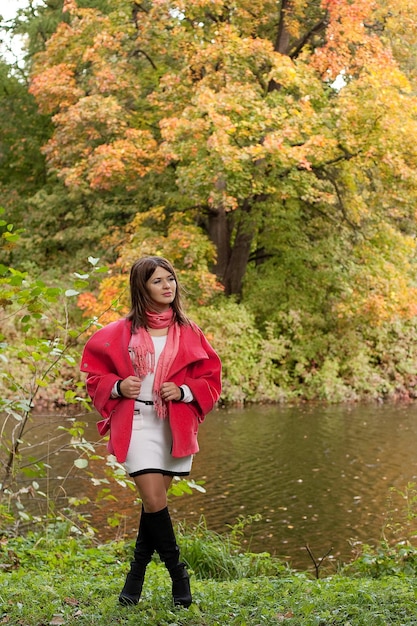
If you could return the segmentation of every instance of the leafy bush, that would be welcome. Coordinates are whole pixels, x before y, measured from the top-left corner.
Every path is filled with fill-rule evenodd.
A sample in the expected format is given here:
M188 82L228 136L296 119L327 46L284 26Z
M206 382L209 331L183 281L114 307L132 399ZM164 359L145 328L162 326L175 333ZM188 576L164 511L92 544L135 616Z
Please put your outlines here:
M242 404L246 402L260 402L264 401L277 402L285 399L285 391L273 382L276 376L274 361L280 358L283 351L283 340L268 335L265 339L256 326L254 316L242 305L237 303L231 299L220 299L215 306L207 307L202 307L191 312L193 319L201 326L214 347L218 351L223 363L223 382L222 401L226 403Z
M391 488L387 504L386 520L383 528L381 541L375 546L358 544L358 555L354 562L344 567L344 572L351 575L357 575L373 577L378 577L392 575L414 575L417 569L417 485L413 482L409 482L404 489Z
M345 575L378 578L386 576L399 575L414 575L417 569L417 548L413 546L408 542L402 542L391 547L386 541L381 541L378 546L374 547L364 544L361 548L362 551L360 556L356 558L354 562L345 566L342 571Z

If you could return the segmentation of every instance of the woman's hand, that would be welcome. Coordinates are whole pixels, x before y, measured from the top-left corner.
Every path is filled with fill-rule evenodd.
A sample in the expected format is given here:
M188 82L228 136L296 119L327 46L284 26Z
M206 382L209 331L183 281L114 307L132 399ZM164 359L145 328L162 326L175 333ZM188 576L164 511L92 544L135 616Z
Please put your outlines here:
M136 376L130 376L121 381L120 386L120 390L123 395L123 397L131 399L135 399L139 395L141 388L141 384L142 382L140 378Z
M162 398L165 402L172 401L178 401L182 398L181 390L175 383L171 382L166 382L161 385L160 393Z

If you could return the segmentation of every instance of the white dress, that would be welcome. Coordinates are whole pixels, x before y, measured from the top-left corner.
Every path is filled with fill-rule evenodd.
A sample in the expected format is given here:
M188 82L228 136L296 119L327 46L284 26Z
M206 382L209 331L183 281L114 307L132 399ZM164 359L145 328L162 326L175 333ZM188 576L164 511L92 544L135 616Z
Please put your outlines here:
M193 459L192 455L175 459L171 454L172 446L172 436L168 418L164 419L159 418L152 404L145 404L139 400L152 401L153 397L152 393L154 377L152 372L143 379L139 396L135 403L135 408L133 419L132 433L126 460L124 465L129 475L134 476L146 473L160 473L173 476L187 476L190 472ZM167 336L152 336L155 353L155 367L165 345Z

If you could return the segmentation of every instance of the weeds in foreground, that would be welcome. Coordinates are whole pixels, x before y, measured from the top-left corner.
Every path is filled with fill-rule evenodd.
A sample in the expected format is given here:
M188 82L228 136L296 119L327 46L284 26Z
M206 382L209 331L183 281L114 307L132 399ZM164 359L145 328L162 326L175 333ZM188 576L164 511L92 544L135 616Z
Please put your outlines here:
M304 573L293 572L268 555L251 554L242 570L242 555L231 553L226 560L227 544L220 546L219 538L200 526L196 533L199 537L181 536L180 541L188 560L191 546L199 569L190 569L194 602L188 610L173 608L169 577L163 565L155 560L149 565L142 598L138 606L125 608L119 606L117 600L123 582L131 552L131 546L120 542L114 542L94 547L88 538L53 539L33 534L25 537L3 539L0 544L0 623L16 626L102 626L106 625L145 626L274 626L281 624L294 626L410 626L417 623L415 608L417 580L414 574L387 576L378 579L337 574L318 581ZM215 553L219 555L218 577L202 576L203 567L198 564L210 555L214 567ZM202 544L211 542L211 552ZM223 564L227 561L229 571L227 575Z
M258 516L240 516L234 525L229 527L229 533L219 534L208 529L204 517L200 519L199 523L191 529L185 525L180 525L179 530L181 541L182 556L197 577L202 579L229 580L236 580L244 578L260 576L276 576L284 574L288 569L285 563L271 557L269 553L254 553L243 550L241 542L244 529L258 519Z
M417 571L417 484L411 481L402 489L390 488L387 504L386 520L381 535L381 540L378 545L372 546L360 543L357 557L354 561L343 568L343 572L350 575L379 578L385 576L414 576Z

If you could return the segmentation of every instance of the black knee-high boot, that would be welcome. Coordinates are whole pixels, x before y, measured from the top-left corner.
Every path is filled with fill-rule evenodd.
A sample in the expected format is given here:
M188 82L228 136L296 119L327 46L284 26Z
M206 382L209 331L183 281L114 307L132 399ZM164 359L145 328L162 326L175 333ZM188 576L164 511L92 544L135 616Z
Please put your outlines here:
M149 513L147 519L149 523L148 528L153 540L153 544L161 559L165 564L168 570L172 580L172 593L175 606L182 606L186 607L190 606L192 599L190 587L189 576L184 563L179 562L179 548L176 542L176 538L168 508L167 507L155 513Z
M124 586L119 596L119 602L124 605L138 604L142 590L146 568L152 557L154 550L151 535L148 529L147 515L142 506L142 511L140 521L139 528L134 551L134 559L131 563L130 570L127 575Z

